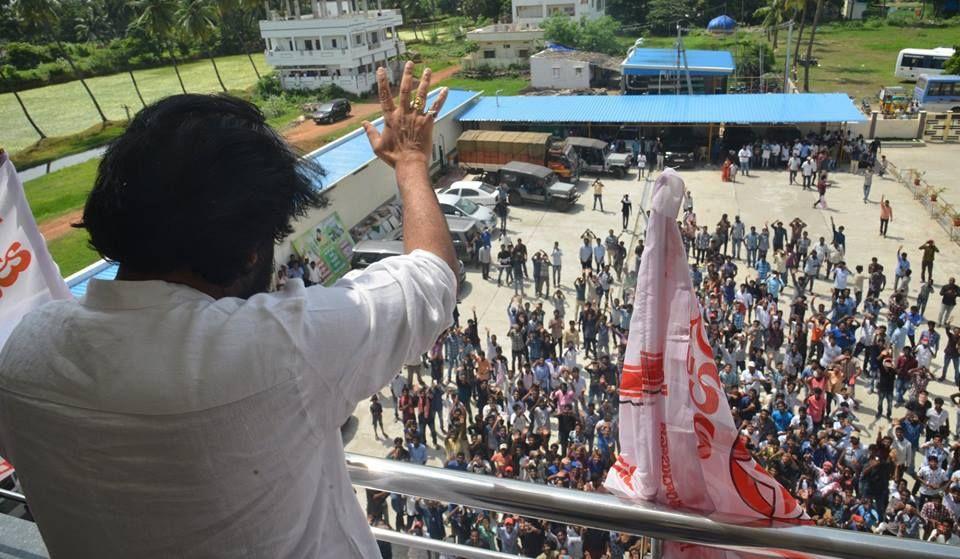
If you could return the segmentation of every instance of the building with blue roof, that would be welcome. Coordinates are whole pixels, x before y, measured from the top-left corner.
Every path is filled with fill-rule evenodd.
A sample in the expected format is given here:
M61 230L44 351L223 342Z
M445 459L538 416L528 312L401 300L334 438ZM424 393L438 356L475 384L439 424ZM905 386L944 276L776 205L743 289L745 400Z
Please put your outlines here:
M623 93L631 95L644 94L674 94L687 92L686 72L689 71L691 83L694 93L724 93L727 88L727 79L736 70L732 54L728 51L694 50L686 50L686 64L677 49L647 48L636 45L629 49L626 57L621 64L622 84Z

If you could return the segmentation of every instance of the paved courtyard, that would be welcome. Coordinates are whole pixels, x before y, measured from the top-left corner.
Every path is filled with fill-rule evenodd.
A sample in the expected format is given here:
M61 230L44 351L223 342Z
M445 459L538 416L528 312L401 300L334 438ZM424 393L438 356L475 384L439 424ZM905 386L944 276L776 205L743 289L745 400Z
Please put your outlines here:
M894 180L875 178L869 204L862 203L862 177L843 173L831 174L835 184L827 193L828 210L812 209L817 194L787 184L787 173L778 171L759 171L748 177L739 177L736 184L722 183L717 170L682 171L688 189L692 191L699 223L713 226L723 213L740 216L747 226L761 226L779 219L786 223L796 217L806 221L811 237L824 236L830 240L830 218L847 229L847 260L849 266L866 265L875 255L888 271L893 270L897 248L903 246L918 274L920 256L918 247L928 239L934 239L941 251L936 260L935 277L937 289L951 276L960 277L960 251L943 230L931 222L921 206L907 189ZM619 199L628 193L637 208L644 189L644 182L637 182L635 172L623 181L605 177L604 212L592 210L591 178L581 180L579 186L582 195L577 205L565 213L534 206L512 208L508 228L512 240L522 239L532 254L541 249L549 252L556 240L564 252L562 287L571 305L574 298L572 283L578 270L577 250L581 243L580 236L587 228L604 237L610 228L620 233ZM483 280L478 270L470 269L460 308L463 322L475 308L481 334L487 329L506 342L503 336L508 329L506 309L513 295L513 287ZM373 438L367 402L361 403L355 411L356 420L347 429L348 451L382 457L389 449L390 442ZM890 426L886 419L873 420L877 400L862 385L856 392L862 404L858 415L860 428L873 437ZM887 239L879 235L879 200L881 195L891 200L895 215ZM388 387L380 392L385 405L387 431L392 436L401 434L400 423L394 423ZM635 240L643 236L643 220L631 219L631 226L638 230L625 232L623 238L631 256ZM955 391L952 385L933 381L928 388L933 395L947 397ZM925 315L935 317L940 305L940 296L933 294ZM815 293L828 304L828 282L818 280ZM442 451L430 448L431 465L441 465ZM911 298L915 297L920 277L914 277ZM740 275L756 274L740 263ZM533 284L527 283L527 299L533 297ZM942 358L938 356L934 373L938 373ZM960 156L960 147L954 147L955 156ZM544 306L548 311L553 307L545 300ZM788 296L794 292L791 286L785 291Z

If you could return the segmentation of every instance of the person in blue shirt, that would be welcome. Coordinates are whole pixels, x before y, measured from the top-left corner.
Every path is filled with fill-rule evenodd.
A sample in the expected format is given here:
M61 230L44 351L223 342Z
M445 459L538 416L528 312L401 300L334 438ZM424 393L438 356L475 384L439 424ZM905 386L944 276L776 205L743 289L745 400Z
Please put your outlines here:
M779 271L775 271L766 279L767 291L774 301L778 301L780 293L784 286L784 282L780 277Z
M467 471L468 464L466 460L463 452L458 452L455 458L448 461L445 466L445 469L449 469L461 471Z
M693 284L696 289L700 289L702 282L703 277L702 273L697 264L693 264L690 271L691 279Z
M917 306L911 306L909 310L902 313L900 317L906 327L906 334L911 343L911 346L916 347L915 337L916 327L919 326L923 319L922 315L920 314Z
M770 265L763 256L760 256L755 266L758 273L758 280L762 282L766 280L768 274L770 273L771 267Z
M785 432L789 430L790 423L794 416L792 412L787 409L785 402L781 400L777 402L776 407L771 416L777 428L778 432Z
M428 456L427 453L427 448L421 441L419 436L414 435L411 439L411 441L408 445L409 459L410 462L415 464L426 465Z

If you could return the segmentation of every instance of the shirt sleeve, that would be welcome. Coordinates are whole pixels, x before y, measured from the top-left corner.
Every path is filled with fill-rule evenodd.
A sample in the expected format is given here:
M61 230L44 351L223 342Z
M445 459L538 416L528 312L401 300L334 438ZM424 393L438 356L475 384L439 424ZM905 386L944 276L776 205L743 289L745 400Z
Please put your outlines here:
M451 324L456 298L456 278L447 264L431 252L416 250L410 254L384 259L363 270L349 273L331 288L308 288L305 327L305 353L311 367L324 381L316 385L315 403L322 408L313 410L323 419L340 424L351 414L358 402L369 397L384 386L404 363L415 361L432 346L441 332ZM330 314L331 295L338 308Z

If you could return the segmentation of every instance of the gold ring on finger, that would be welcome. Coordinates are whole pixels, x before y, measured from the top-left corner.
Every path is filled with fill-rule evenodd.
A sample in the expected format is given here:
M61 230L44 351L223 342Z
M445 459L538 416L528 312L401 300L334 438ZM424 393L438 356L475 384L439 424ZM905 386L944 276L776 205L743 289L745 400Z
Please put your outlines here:
M420 112L423 110L425 103L423 98L417 95L413 100L410 105L413 110Z

